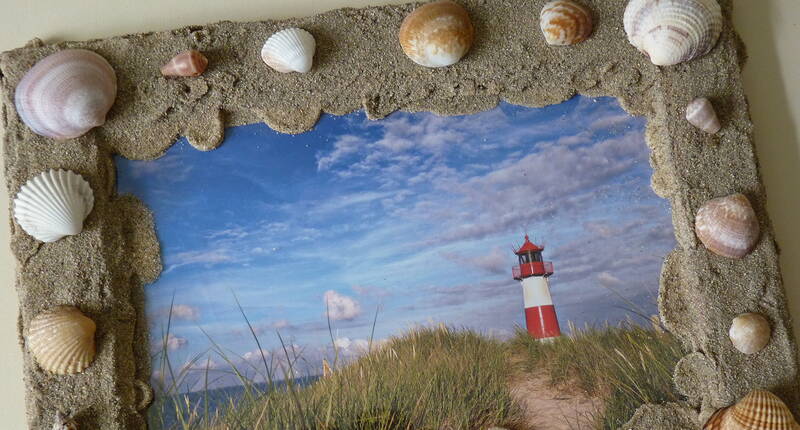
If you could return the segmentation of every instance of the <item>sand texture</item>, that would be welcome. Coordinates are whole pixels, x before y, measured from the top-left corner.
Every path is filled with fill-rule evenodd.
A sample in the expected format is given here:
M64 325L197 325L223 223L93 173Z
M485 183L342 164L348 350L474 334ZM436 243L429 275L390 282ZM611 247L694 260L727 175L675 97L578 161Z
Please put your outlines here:
M44 245L32 239L9 217L12 228L12 250L19 263L16 284L21 308L20 337L23 346L25 325L40 311L59 304L74 304L98 323L96 363L81 375L53 376L42 371L25 351L28 414L31 429L49 429L55 410L75 412L83 429L145 429L145 407L150 396L147 324L143 315L144 285L157 277L162 267L151 214L137 199L116 195L114 153L133 159L158 158L182 134L199 150L212 150L222 142L225 127L262 121L281 132L298 133L311 129L322 112L340 115L364 108L373 120L397 110L430 111L445 115L473 113L493 108L500 100L531 107L559 103L577 94L617 97L631 114L647 116L647 143L652 151L653 189L671 202L678 247L665 262L661 280L660 307L663 323L686 345L687 355L676 369L676 385L688 398L686 405L644 406L631 421L629 429L692 429L714 409L730 404L754 387L773 390L798 412L797 364L774 240L753 148L752 129L740 76L745 51L730 22L731 0L721 0L726 24L719 44L709 55L681 65L659 69L628 43L621 23L625 0L589 0L597 23L591 39L572 47L547 47L538 28L537 15L546 0L463 0L475 24L476 42L469 54L458 64L444 69L421 68L405 57L396 38L400 23L415 5L344 9L302 19L241 23L228 22L97 40L46 45L38 41L0 55L0 112L5 130L5 175L10 196L15 196L23 183L47 168L71 169L85 176L94 190L96 203L82 234ZM106 124L78 138L58 143L33 133L20 120L13 105L13 92L25 72L41 58L64 48L86 48L103 55L116 70L120 90ZM718 257L705 250L692 231L695 212L706 200L736 192L747 194L760 218L763 233L754 253L739 261ZM266 68L258 53L267 36L290 25L310 30L318 42L314 65L309 74L281 74ZM766 349L752 357L734 350L726 335L731 319L742 312L762 312L774 326L773 339ZM202 50L211 62L201 78L165 79L158 68L177 53L190 48ZM696 96L708 96L717 107L724 129L714 136L705 134L684 121L684 106Z

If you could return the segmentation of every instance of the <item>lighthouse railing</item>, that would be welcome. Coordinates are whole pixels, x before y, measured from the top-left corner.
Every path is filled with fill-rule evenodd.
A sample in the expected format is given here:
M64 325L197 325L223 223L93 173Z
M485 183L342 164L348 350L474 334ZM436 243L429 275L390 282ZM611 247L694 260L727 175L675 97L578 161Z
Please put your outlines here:
M512 274L514 279L519 279L530 276L548 276L554 273L554 267L552 262L532 262L519 265L512 266Z

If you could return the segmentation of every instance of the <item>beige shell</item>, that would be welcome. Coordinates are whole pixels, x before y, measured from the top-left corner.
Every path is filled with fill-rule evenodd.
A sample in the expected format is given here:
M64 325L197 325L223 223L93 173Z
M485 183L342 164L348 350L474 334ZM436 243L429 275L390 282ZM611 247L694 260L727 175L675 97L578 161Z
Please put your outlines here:
M798 430L800 427L789 409L781 399L768 391L754 390L733 406L716 412L703 427L704 430Z
M734 347L741 352L745 354L753 354L759 352L769 343L771 335L771 328L767 319L762 315L755 313L746 313L735 317L729 331L729 336Z
M445 0L426 4L416 9L404 19L399 32L400 45L407 56L417 64L427 67L445 67L457 63L471 48L474 38L474 29L467 11L460 5L451 1Z
M555 0L546 4L541 11L540 16L540 26L546 40L549 45L572 45L586 40L591 34L593 29L593 25L591 13L586 7L576 2L568 0Z
M654 65L667 66L682 63L706 54L716 45L721 33L723 23L721 7L716 0L630 0L624 14L624 26L629 42L646 55Z
M306 73L310 71L312 67L316 44L314 37L308 31L298 28L288 28L272 35L265 43L262 48L261 55L264 62L273 69L279 72L284 73L296 72L301 73Z
M106 115L115 101L117 90L117 82L115 72L107 61L99 55L91 51L79 49L68 49L51 54L34 65L22 78L15 91L15 106L22 121L37 134L59 140L79 137L93 128L105 123Z
M60 412L56 412L56 413L52 430L78 430L79 428L76 422L72 419L68 417Z
M710 101L706 98L698 98L689 103L686 110L686 120L699 129L711 134L715 134L721 129L721 125L714 108Z
M194 77L201 75L205 70L208 64L208 60L201 52L194 50L188 50L177 55L162 67L160 71L163 76Z
M62 375L80 373L92 364L95 356L95 342L94 337L96 326L94 322L83 314L80 310L72 306L58 306L33 318L30 322L27 332L26 340L27 346L41 368L51 373Z
M695 225L696 234L705 247L716 254L730 258L741 258L750 253L757 243L760 233L758 219L747 197L741 194L734 194L729 196L713 199L709 201L700 208L696 216Z

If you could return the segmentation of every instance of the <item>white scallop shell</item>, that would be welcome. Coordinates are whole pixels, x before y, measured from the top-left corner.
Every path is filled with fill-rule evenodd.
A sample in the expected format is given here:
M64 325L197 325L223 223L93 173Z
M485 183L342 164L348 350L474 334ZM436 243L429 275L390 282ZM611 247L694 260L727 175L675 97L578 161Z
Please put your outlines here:
M14 201L13 209L16 221L26 232L38 240L45 242L54 242L65 236L79 234L82 230L84 221L93 208L94 199L92 190L88 182L79 175L73 172L64 170L50 170L35 177L22 186Z
M94 336L96 329L95 323L74 306L58 306L33 318L29 325L26 340L27 346L41 368L51 373L62 375L80 373L91 365L95 356L95 345Z
M717 0L630 0L624 14L624 27L630 43L648 56L653 64L661 66L675 65L706 54L716 45L722 30L722 12Z
M721 125L714 108L710 101L706 98L698 98L689 103L686 110L686 120L699 129L711 134L715 134L721 129Z
M314 37L308 31L298 28L288 28L272 35L263 46L261 53L262 58L265 63L276 71L283 73L296 72L305 73L311 70L313 62L313 58L316 46Z
M764 348L769 343L771 336L771 328L767 319L762 315L755 313L748 313L737 316L733 321L729 331L729 336L734 347L741 352L745 354L753 354L758 352Z
M22 121L37 134L56 139L67 139L81 136L93 128L102 124L116 97L117 87L116 75L113 69L103 57L91 51L79 49L70 49L57 52L39 61L26 73L17 86L15 93L15 106Z

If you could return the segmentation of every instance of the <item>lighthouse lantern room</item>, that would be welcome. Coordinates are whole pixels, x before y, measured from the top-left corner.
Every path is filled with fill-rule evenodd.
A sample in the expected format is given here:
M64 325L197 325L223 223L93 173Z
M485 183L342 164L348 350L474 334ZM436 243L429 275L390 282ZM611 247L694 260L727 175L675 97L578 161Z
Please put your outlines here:
M531 242L526 234L524 244L515 251L520 263L512 268L513 279L521 281L524 297L525 315L527 330L535 339L550 339L560 336L560 330L554 306L550 295L548 277L554 273L552 262L544 262L542 256L543 246L538 246Z

